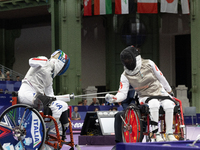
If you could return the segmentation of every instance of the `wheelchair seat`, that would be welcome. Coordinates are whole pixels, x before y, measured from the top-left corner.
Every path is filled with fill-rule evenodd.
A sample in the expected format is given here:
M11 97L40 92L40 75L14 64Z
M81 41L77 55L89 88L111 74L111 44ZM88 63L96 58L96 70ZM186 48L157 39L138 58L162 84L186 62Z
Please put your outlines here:
M49 103L50 103L56 99L54 98L50 98L48 102L50 102L47 104L46 103L46 107L45 105L44 107L45 103L43 100L40 99L42 98L38 99L36 98L34 102L34 104L33 108L35 108L38 112L42 111L44 114L45 115L52 115L52 113L51 109L47 106ZM12 104L12 105L19 104L20 104L18 101L18 92L14 91L13 93L12 91L12 102L11 100Z
M146 104L141 104L143 105L138 105L138 107L140 110L141 114L142 114L146 115L150 113L149 110L149 106ZM165 112L162 106L160 106L159 110L159 114L165 114ZM175 115L178 111L179 107L176 105L175 105L174 109L174 113Z

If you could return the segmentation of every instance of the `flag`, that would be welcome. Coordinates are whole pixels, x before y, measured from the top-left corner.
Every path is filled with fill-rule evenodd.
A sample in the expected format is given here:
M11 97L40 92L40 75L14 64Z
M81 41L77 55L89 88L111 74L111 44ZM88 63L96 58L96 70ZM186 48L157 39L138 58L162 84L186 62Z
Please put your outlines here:
M129 0L115 0L115 14L128 14L129 12Z
M178 0L161 0L161 12L173 13L177 13L178 5Z
M158 13L158 11L157 2L159 1L155 0L138 0L137 3L137 12L140 13Z
M84 16L92 16L92 0L84 0Z
M189 14L189 0L181 0L182 14Z
M94 15L99 15L108 14L112 14L112 0L94 0Z

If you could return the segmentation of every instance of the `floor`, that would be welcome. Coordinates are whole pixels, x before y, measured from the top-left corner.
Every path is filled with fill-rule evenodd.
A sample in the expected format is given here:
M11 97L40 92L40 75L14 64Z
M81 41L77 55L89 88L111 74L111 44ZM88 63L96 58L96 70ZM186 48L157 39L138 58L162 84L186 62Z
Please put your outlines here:
M75 146L75 150L81 150L79 149L83 150L111 150L114 145L105 146L99 145L79 145L80 149L76 148ZM75 145L78 144L78 136L80 136L80 134L74 134L73 136ZM65 145L64 145L61 150L65 150L70 149L70 147ZM67 139L69 139L69 135L67 135Z
M200 137L200 127L198 126L187 126L186 129L186 139L192 140L196 140L196 139L199 134ZM76 148L73 149L77 150L81 150L79 149L84 150L111 150L114 145L105 146L99 145L79 145L80 149ZM74 139L74 143L77 144L78 144L78 136L81 134L76 133L73 135ZM67 146L64 145L61 150L66 150L71 149L69 148L71 147ZM69 139L69 135L67 135L67 139Z

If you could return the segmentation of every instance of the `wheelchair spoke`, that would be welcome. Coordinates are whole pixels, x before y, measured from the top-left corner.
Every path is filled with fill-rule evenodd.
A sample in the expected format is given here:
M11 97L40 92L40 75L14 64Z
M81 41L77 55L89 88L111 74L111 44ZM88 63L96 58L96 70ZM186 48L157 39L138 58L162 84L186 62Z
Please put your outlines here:
M14 124L14 126L17 126L15 121L13 117L9 112L8 115Z
M139 137L138 133L139 129L138 130L139 125L138 127L138 122L137 113L134 111L135 116L137 125L137 134L136 143L138 140L138 135Z
M25 109L22 117L20 122L19 126L20 128L23 121L25 114L27 110Z
M21 143L23 150L25 150L24 144L23 143L21 137L19 137L19 139Z
M131 111L133 109L129 109L130 113L129 115L128 126L130 123Z
M120 114L120 116L122 120L126 126L127 127L128 126L122 116Z
M130 124L131 116L132 109L128 110L130 111L129 116L128 122L129 128L129 141L131 141L132 128L130 128Z

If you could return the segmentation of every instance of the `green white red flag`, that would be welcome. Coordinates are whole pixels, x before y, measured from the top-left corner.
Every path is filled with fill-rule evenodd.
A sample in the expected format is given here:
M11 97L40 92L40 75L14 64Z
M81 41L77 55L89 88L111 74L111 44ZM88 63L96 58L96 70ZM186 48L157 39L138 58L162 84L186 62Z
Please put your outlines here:
M94 15L101 15L108 14L112 14L112 0L94 0Z

